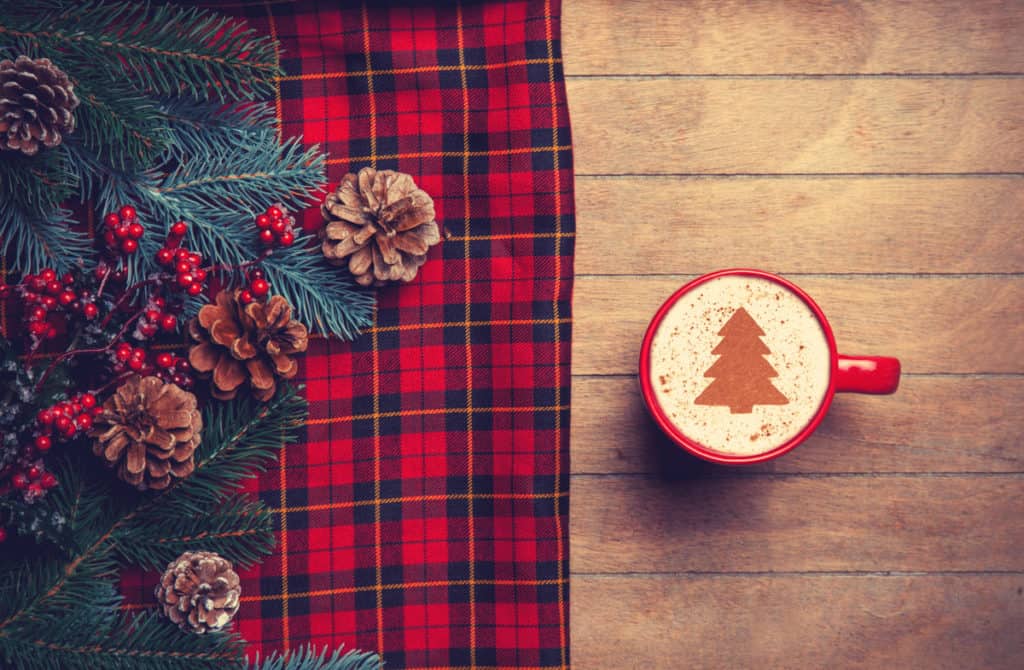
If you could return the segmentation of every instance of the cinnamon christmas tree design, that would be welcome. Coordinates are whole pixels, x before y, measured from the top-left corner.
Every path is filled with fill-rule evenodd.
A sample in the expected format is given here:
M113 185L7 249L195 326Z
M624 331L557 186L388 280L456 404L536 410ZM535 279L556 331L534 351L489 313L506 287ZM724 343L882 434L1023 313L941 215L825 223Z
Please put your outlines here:
M739 307L717 334L723 338L711 353L721 356L703 375L715 379L693 402L698 405L728 406L731 413L750 413L755 405L788 405L788 399L768 380L779 375L764 357L772 352L761 339L765 334L744 308Z

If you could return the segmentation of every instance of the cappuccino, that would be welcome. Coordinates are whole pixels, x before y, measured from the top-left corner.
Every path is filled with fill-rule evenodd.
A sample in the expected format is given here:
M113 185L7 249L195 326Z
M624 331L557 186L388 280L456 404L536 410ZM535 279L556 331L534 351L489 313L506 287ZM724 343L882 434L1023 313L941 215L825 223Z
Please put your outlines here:
M814 311L798 295L782 285L760 277L741 275L722 275L697 285L678 298L664 315L650 343L650 384L662 412L684 436L710 450L733 456L750 456L772 451L798 435L816 415L827 394L831 375L831 353L827 336Z

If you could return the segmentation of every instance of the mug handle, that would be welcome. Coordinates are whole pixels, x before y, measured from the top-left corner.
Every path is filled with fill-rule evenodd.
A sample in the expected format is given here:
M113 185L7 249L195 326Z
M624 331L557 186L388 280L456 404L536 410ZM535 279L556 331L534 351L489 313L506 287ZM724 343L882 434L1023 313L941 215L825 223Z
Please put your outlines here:
M848 392L883 395L894 393L898 388L901 369L899 359L889 357L867 356L847 356L839 354L838 361L835 392Z

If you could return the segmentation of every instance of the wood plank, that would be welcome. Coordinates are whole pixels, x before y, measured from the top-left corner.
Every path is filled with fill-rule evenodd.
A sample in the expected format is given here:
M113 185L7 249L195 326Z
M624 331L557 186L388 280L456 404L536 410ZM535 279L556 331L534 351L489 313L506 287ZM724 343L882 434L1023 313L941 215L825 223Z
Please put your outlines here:
M615 475L573 477L570 515L572 568L577 572L778 571L1024 571L1024 523L1020 523L1019 510L1024 509L1024 478L1018 475L909 476L748 476L718 467L685 480Z
M897 268L902 272L1022 272L1024 263L1024 180L1014 177L986 178L775 178L581 177L577 182L577 243L576 272L586 274L704 273L721 267L775 267L784 272L887 272Z
M1024 472L1024 377L983 378L906 376L898 393L886 399L852 394L839 396L813 437L785 457L744 469L751 472ZM692 460L662 435L645 410L635 377L576 377L572 386L571 455L573 473L651 473L682 472L695 466Z
M571 614L574 665L590 670L643 668L918 668L960 670L964 668L1017 669L1024 654L1024 578L1018 575L726 577L600 577L575 575L572 579Z
M1021 2L940 0L931 2L868 2L708 0L681 3L674 0L576 0L563 4L563 49L568 75L639 74L684 74L975 73L1024 71L1024 6Z
M923 278L794 276L794 280L814 297L832 323L841 353L891 355L901 359L907 372L1024 373L1024 277L927 277ZM578 277L574 289L575 317L572 370L578 374L635 374L640 343L649 321L661 303L692 276L671 277Z
M724 173L908 173L1024 172L1024 79L894 79L711 79L691 80L577 79L568 81L568 95L573 120L576 170L581 174Z

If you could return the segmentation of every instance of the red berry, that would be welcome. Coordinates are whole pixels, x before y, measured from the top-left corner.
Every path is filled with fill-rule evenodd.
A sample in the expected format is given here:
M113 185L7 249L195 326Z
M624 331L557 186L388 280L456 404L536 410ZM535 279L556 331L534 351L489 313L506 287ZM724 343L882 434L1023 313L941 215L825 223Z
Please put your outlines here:
M165 247L159 250L156 255L156 260L160 265L167 266L174 262L174 252L170 249Z
M37 306L31 310L30 315L30 319L35 320L42 320L46 318L47 314L47 310L41 306Z
M159 319L160 315L159 311L155 309L147 309L144 315L146 320L153 322L155 322Z
M39 278L48 283L56 279L56 274L54 270L49 268L45 268L39 273Z
M12 484L16 489L23 490L28 487L28 479L24 473L18 473L13 476L11 480Z
M8 537L7 531L4 527L0 527L0 543L2 543L7 540L7 535Z
M99 311L96 305L92 303L84 304L83 310L83 314L86 319L90 320L94 319L99 315Z
M175 269L179 274L187 273L192 270L192 264L187 260L181 260L176 264Z
M251 291L247 289L243 289L239 294L239 299L242 304L248 304L254 301L253 295Z
M165 299L162 297L157 296L157 297L152 298L152 303L161 309L165 307L166 303Z
M144 233L144 229L142 225L138 223L134 223L129 226L128 233L129 231L129 236L137 240L141 238Z
M41 321L35 321L29 324L29 329L30 333L37 336L41 336L45 335L49 328L49 327L45 322Z
M141 335L145 338L151 338L156 334L158 330L158 325L151 323L147 323L139 326L139 331Z
M177 370L186 373L191 370L191 366L187 360L183 358L177 359L177 361L175 366Z
M187 230L187 224L183 221L177 221L171 226L170 231L170 235L180 238L186 234Z
M266 214L272 219L278 219L282 217L283 213L279 207L275 206L271 206L266 210Z
M199 266L202 262L202 258L200 254L191 251L188 255L188 259L190 263L191 263L195 266Z
M264 279L258 279L251 282L250 289L252 294L258 297L264 297L269 291L269 283Z
M58 304L55 298L51 296L43 296L40 301L43 307L47 309L52 309Z
M131 357L133 359L144 360L146 354L146 350L141 347L137 347L132 350Z
M187 380L185 376L181 374L174 374L171 381L179 386L184 386Z
M159 325L162 330L169 332L176 330L177 326L177 319L173 314L165 313L159 318Z
M128 365L129 368L137 373L143 366L144 362L140 359L133 358L129 360Z
M80 396L79 401L84 408L91 408L97 405L97 400L95 396L91 393L84 393Z
M90 410L94 418L98 417L102 414L104 410L101 405L97 405ZM123 372L123 370L120 371Z
M269 229L262 229L259 234L259 239L264 245L269 246L275 243L275 236L273 231Z
M195 281L193 275L188 272L179 273L177 277L177 282L182 288L187 287Z
M50 489L56 486L58 482L55 476L51 473L47 472L48 473L43 473L40 479L40 485L45 489Z
M193 296L197 296L202 293L203 289L202 285L198 283L193 283L188 286L187 291L188 295Z
M50 326L44 336L48 339L54 339L57 335L57 331L54 326Z
M159 354L156 358L156 364L158 367L166 369L171 367L174 362L174 358L172 354L165 352Z
M35 291L40 292L44 291L46 287L47 281L38 276L33 278L31 282L32 286Z
M175 251L175 260L178 261L187 260L189 257L189 251L186 249L180 248Z
M115 352L115 356L118 360L123 361L127 361L132 355L132 348L130 344L126 343L122 343L117 346Z
M270 218L266 214L261 214L256 217L255 221L257 228L264 229L270 226L271 222Z
M75 282L74 276L70 273L65 273L61 278L62 283L66 285L71 285Z
M108 227L114 228L120 224L120 220L119 216L115 213L108 213L104 218L104 224Z
M125 239L130 237L130 226L127 224L122 224L114 229L115 236L119 239Z
M92 416L88 413L83 413L76 416L75 422L78 428L83 431L88 431L92 427L93 423Z
M124 253L129 254L133 254L138 248L138 242L134 239L124 239L121 243L121 249Z
M201 268L197 268L192 273L195 280L200 283L206 280L207 275L207 271Z
M77 415L82 411L82 407L81 403L77 400L70 403L70 409L71 413Z
M64 290L59 294L58 300L62 305L66 306L71 304L77 299L77 295L73 291L69 290Z
M264 278L264 272L258 268L251 269L248 274L248 277L250 281L257 279Z
M54 419L54 413L48 409L44 409L39 411L36 418L39 423L45 426L53 423Z
M51 448L52 444L50 437L44 435L40 435L35 438L34 443L35 447L41 452L45 453Z
M119 211L119 215L121 219L132 219L136 218L137 213L134 207L130 205L124 205Z
M294 234L290 231L286 231L282 233L279 239L280 244L285 247L290 246L294 243Z
M286 222L280 219L275 219L272 223L270 229L275 233L279 235L286 231L287 226Z
M36 480L40 478L41 473L40 469L36 466L31 466L27 471L27 476L29 480Z
M42 486L38 483L33 483L28 486L29 493L34 496L38 496L42 494L43 490Z

